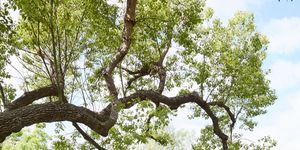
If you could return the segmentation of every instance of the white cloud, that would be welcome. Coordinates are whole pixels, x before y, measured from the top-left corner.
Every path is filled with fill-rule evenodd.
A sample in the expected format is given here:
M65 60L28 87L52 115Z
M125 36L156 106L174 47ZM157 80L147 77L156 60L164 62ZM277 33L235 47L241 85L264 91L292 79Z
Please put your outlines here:
M285 105L286 109L279 111L275 111L264 116L259 119L259 125L255 128L254 132L245 132L245 137L254 141L254 140L262 137L266 135L268 135L272 137L272 138L276 140L278 145L274 148L277 150L288 149L299 149L300 147L300 137L298 136L300 133L299 126L300 128L300 111L299 107L300 103L300 89L289 96L285 97L281 99L281 105ZM281 110L277 108L276 108L276 110Z
M271 67L271 72L269 76L268 77L271 81L271 87L275 88L278 91L285 90L291 88L295 88L295 86L299 87L300 79L300 62L294 63L286 61L280 60L273 63L273 65Z
M275 150L288 149L300 149L299 137L300 131L298 128L300 127L300 111L299 107L300 103L300 91L299 87L300 81L300 61L296 62L293 62L285 60L278 60L272 64L271 68L272 72L268 77L271 81L271 87L276 89L279 98L266 115L260 116L257 121L258 121L258 126L254 130L254 132L242 132L245 134L245 138L253 141L267 135L271 136L272 138L276 140L278 145L274 148Z
M284 54L290 53L300 48L300 41L299 43L300 35L300 17L289 17L287 18L273 19L269 21L269 22L262 26L261 31L267 35L270 41L269 48L270 52L274 52ZM264 9L263 5L270 0L207 0L207 6L212 7L215 12L215 16L219 18L226 23L228 19L232 18L235 12L240 10L243 11L248 11L253 12L254 9ZM260 12L256 11L255 14L256 15Z
M299 43L300 35L300 17L290 17L288 18L284 18L271 20L269 23L267 23L263 29L264 33L266 33L268 37L270 42L269 47L270 52L284 54L290 53L296 51L298 48L300 51L300 41Z

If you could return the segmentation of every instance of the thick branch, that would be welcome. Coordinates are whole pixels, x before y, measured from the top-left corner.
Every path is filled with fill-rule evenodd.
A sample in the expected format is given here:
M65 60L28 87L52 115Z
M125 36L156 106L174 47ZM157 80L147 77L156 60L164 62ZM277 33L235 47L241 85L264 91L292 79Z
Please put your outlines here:
M106 84L111 96L112 96L113 100L112 104L110 106L110 114L108 119L105 123L109 128L110 129L116 122L118 117L118 113L116 108L117 104L116 105L116 100L118 100L118 94L113 78L112 74L116 66L120 63L121 63L125 56L128 52L130 47L131 41L132 31L133 33L133 27L135 23L135 12L136 8L137 0L127 0L127 4L126 11L124 18L124 26L122 34L122 41L117 53L114 57L109 65L103 70L102 74L105 79Z
M131 42L131 38L133 30L133 27L135 23L135 12L137 1L138 0L127 0L127 5L126 12L124 18L124 26L122 34L122 41L117 53L114 57L109 65L104 69L102 73L105 79L106 83L112 97L113 96L116 100L118 93L117 95L117 90L114 83L112 75L112 73L115 68L123 59L127 53L128 53Z
M57 103L51 103L31 105L23 107L13 110L0 113L0 143L4 141L7 136L14 132L18 132L24 127L43 122L69 121L82 123L89 127L100 135L105 136L108 134L108 129L104 127L105 121L107 117L104 113L98 114L83 107L79 107L74 105L56 102Z
M15 100L10 104L7 106L7 110L13 110L21 107L26 106L33 103L34 101L45 97L52 96L58 96L58 91L56 87L56 86L53 85L45 87L41 88L40 88L36 90L28 92L26 92L20 97Z
M165 86L166 78L166 71L163 65L163 62L170 48L171 44L171 37L167 44L166 49L161 56L161 57L158 63L160 65L160 69L158 75L159 73L159 78L160 82L159 83L158 92L161 94L163 91Z
M166 72L165 68L161 67L163 68L160 68L160 70L158 74L159 74L159 80L160 80L158 88L158 91L161 95L163 91L165 86L166 78Z
M219 120L218 119L214 114L210 108L208 103L205 103L207 102L203 100L201 101L196 102L203 110L204 108L204 110L211 119L213 123L213 129L215 134L221 139L223 146L223 150L228 150L228 143L227 145L228 136L225 134L223 132L220 128L219 124Z
M133 27L135 23L135 12L137 0L127 0L127 5L126 12L124 18L124 28L122 34L122 42L119 48L118 52L113 59L109 66L105 70L107 74L111 74L116 66L120 63L128 52L131 42L131 36L133 31Z

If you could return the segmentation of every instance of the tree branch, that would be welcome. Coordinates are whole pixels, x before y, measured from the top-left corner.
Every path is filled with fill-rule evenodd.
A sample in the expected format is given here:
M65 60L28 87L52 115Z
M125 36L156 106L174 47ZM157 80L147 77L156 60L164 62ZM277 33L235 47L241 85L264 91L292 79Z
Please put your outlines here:
M102 75L104 78L111 97L113 98L113 101L111 105L110 114L108 119L105 123L109 128L110 129L116 122L118 117L117 106L118 94L113 78L112 74L116 66L123 60L125 56L128 52L131 44L131 38L133 30L133 27L135 23L135 12L137 1L138 0L127 0L127 5L125 14L124 19L124 26L122 34L122 41L117 53L114 57L109 65L102 71Z
M225 150L229 149L228 148L227 142L228 138L229 137L225 134L224 134L219 125L219 121L210 108L209 104L205 101L204 102L203 98L198 95L198 93L194 92L187 94L174 97L167 97L156 92L150 90L148 91L139 91L125 98L121 99L122 103L125 104L125 108L128 108L135 104L134 100L150 100L155 103L163 103L169 107L171 109L176 109L181 105L186 103L193 102L197 103L207 114L211 119L212 120L214 133L222 140L223 148Z
M157 92L158 91L161 95L163 91L165 86L166 78L166 72L165 68L161 67L158 73L159 75L159 82L160 80L158 88Z
M1 83L0 82L0 87L1 97L4 108L5 110L7 106L7 101L5 95L4 90Z
M105 113L99 114L92 111L83 107L79 107L74 105L58 102L54 102L56 103L51 103L31 105L23 107L13 110L0 113L0 143L4 141L7 136L14 132L18 132L24 127L32 125L37 123L46 122L67 121L83 123L89 127L94 131L99 134L103 136L107 136L109 128L104 127L107 116L106 117Z
M135 23L135 12L137 1L138 0L127 0L127 4L126 11L124 18L124 28L122 34L122 42L117 53L113 59L110 64L106 69L105 72L110 75L113 71L116 66L121 62L127 53L128 53L131 42L131 36L133 31L133 27Z
M207 103L212 106L218 106L225 109L225 110L229 116L232 122L232 125L233 127L236 121L234 114L232 113L229 107L224 104L225 103L218 101L217 103L216 101L214 102Z
M124 26L122 34L122 41L117 53L114 57L109 65L103 70L102 74L104 77L108 88L110 92L110 95L114 97L114 99L117 99L118 94L114 82L112 75L112 73L117 65L123 60L125 56L128 52L131 44L131 38L133 31L133 27L135 23L135 12L137 1L138 0L127 0L127 4L126 11L124 18Z
M36 90L30 91L31 92L26 92L21 96L15 100L11 103L7 105L7 111L13 110L21 107L26 106L33 103L34 101L45 97L52 96L58 96L57 87L55 85L51 85L49 86L43 87Z
M93 146L99 150L106 150L106 149L102 147L94 140L86 133L82 130L76 122L71 123L73 124L73 125L83 137L83 138L93 145Z

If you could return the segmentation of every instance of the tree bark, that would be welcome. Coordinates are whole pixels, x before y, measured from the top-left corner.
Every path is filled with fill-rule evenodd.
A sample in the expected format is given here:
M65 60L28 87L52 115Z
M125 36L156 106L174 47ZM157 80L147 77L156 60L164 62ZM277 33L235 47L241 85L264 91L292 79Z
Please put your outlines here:
M51 85L49 86L43 87L36 90L30 91L31 92L26 92L20 97L15 100L11 103L7 104L7 111L16 109L21 107L26 106L33 103L34 101L45 97L54 96L58 96L58 91L56 86L55 85Z
M103 126L103 122L105 122L106 118L105 113L98 114L83 107L79 107L71 104L67 104L59 102L51 103L31 105L19 108L11 111L7 111L0 114L0 142L3 142L7 136L9 136L11 133L20 131L24 127L43 122L69 121L82 123L89 127L93 130L99 134L104 136L108 134L108 129Z

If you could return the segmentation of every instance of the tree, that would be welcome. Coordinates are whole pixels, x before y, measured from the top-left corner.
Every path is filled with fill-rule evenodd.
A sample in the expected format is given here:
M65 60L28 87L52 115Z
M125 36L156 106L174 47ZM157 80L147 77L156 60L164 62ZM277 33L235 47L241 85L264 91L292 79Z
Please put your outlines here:
M38 0L9 0L1 11L1 30L3 35L1 41L1 98L4 111L0 113L0 141L2 142L11 134L36 123L70 121L83 138L98 149L110 148L119 149L134 147L134 143L147 143L147 139L153 139L163 145L167 144L170 139L169 133L161 132L168 124L170 115L175 114L178 107L185 107L188 103L192 105L191 109L194 113L193 117L202 117L211 121L211 125L202 130L198 145L194 145L195 149L206 149L221 148L226 149L247 146L241 142L239 134L234 132L236 125L252 130L256 124L252 119L256 116L266 113L265 108L273 104L276 97L273 90L269 86L269 81L264 77L268 72L261 69L262 63L266 56L267 38L256 31L253 14L243 12L239 12L229 21L228 25L224 25L217 19L212 18L213 13L212 9L206 8L204 0L161 0L127 0L118 5L102 0L90 0L86 1L74 0ZM12 78L3 68L10 63L12 56L15 56L26 73L19 71L22 75L23 81L20 85L25 92L21 97L14 98L15 93L14 86L6 84L4 78ZM15 25L10 21L8 9L19 9L21 18ZM165 94L175 89L180 89L172 98ZM87 132L82 129L78 123L83 124L93 130Z

